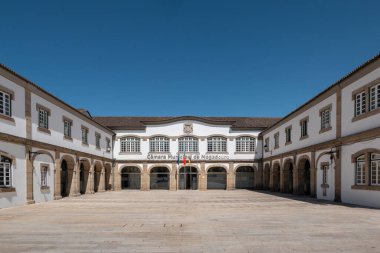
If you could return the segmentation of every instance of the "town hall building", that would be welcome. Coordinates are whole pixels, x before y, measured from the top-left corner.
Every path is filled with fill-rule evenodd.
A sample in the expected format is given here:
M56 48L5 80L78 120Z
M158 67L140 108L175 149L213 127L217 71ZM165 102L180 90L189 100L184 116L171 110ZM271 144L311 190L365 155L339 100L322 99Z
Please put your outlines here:
M305 195L320 199L380 208L380 54L357 68L289 114L282 118L181 116L177 117L93 117L87 110L74 108L49 92L5 66L0 64L0 208L49 201L112 190L147 190L193 191L220 190L249 189L288 194Z

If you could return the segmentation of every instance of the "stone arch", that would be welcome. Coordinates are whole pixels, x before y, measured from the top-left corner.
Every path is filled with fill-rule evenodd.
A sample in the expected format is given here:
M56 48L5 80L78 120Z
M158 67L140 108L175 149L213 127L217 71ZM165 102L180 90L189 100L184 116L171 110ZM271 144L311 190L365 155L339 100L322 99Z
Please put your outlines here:
M270 163L265 163L263 167L263 188L264 190L268 190L269 189L270 179Z
M223 167L226 171L227 174L229 172L229 168L225 165L221 164L212 164L208 166L207 166L206 170L206 174L207 174L210 168L217 167Z
M9 153L2 150L0 150L0 155L5 156L12 159L12 166L11 164L12 168L14 165L16 168L16 156L13 155Z
M199 166L195 164L192 164L188 165L184 166L186 165L182 165L178 166L177 171L177 172L181 171L179 170L185 167L193 167L197 169L197 173L200 174L201 172L201 170Z
M282 191L286 193L293 193L294 187L294 162L292 158L289 158L285 160L283 164L282 175Z
M168 165L164 164L154 164L150 166L149 166L148 170L148 174L150 174L152 169L156 167L166 167L169 171L170 174L172 172L172 168Z
M85 194L89 192L90 192L89 186L89 182L91 166L91 160L86 158L80 158L79 161L79 190L80 194Z
M49 152L45 150L36 150L38 151L34 151L32 152L37 152L33 154L31 159L31 163L34 164L34 162L37 156L40 155L46 155L50 157L53 164L54 166L55 164L55 160L52 154Z
M155 166L151 166L149 170L150 182L150 189L158 189L169 190L170 188L170 176L171 170L169 166L161 165L157 165Z
M254 170L254 172L257 172L258 170L256 165L251 163L241 163L243 164L239 164L234 167L233 171L235 174L237 170L241 167L252 167Z
M61 195L62 197L66 197L70 195L75 194L75 187L74 172L76 163L74 157L66 154L61 157L60 162L60 187Z
M251 164L249 165L240 165L236 167L235 172L236 176L235 177L235 188L240 189L253 189L255 186L255 177L257 170L255 165Z
M281 181L280 183L281 175L280 177L281 171L281 166L279 161L277 161L272 164L272 181L271 190L275 192L281 191L280 190L280 189Z
M228 169L226 166L218 165L211 165L206 169L207 175L207 189L215 189L226 190L227 188L227 177Z
M111 178L113 174L112 171L112 164L110 163L106 163L104 164L105 172L105 190L108 191L106 190L111 190L113 185L112 179Z
M297 159L297 183L295 191L298 194L306 195L310 195L311 193L311 165L310 158L308 155L304 155Z
M125 164L119 164L118 169L118 173L121 173L123 168L128 167L126 166L135 167L139 168L141 174L142 172L143 174L143 167L141 165L133 163L127 163Z
M352 154L351 158L351 162L354 163L355 163L357 158L362 155L365 155L369 153L376 153L380 154L380 149L372 148L366 148L368 149L363 149L353 154Z
M102 181L103 165L101 161L96 161L98 160L94 161L94 165L93 178L94 192L103 191L103 186L101 181Z
M132 165L127 164L120 168L120 177L121 181L120 183L121 189L131 190L136 189L141 189L141 180L142 170L138 166Z

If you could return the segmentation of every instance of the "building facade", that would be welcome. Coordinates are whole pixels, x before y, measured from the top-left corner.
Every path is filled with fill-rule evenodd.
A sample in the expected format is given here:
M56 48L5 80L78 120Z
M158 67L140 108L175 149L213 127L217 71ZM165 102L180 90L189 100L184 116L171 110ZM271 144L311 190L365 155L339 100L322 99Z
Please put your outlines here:
M49 201L68 196L76 196L109 190L125 190L132 189L147 190L164 189L168 190L249 189L265 190L300 195L308 195L321 199L374 207L380 207L380 54L361 66L283 118L221 117L92 117L88 111L75 109L50 93L4 66L0 64L0 208L18 205Z

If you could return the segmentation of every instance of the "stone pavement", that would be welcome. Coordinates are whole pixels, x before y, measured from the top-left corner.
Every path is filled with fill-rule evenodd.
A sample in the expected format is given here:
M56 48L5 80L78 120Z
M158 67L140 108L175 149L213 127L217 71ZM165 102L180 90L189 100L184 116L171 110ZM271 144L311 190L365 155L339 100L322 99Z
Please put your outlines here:
M272 195L265 192L257 192L242 190L233 191L151 191L147 192L137 191L125 191L100 193L73 198L67 198L52 202L5 209L0 209L0 252L8 253L19 252L140 252L231 252L235 253L264 252L380 252L380 210L351 206L337 205L330 202L322 202L304 197L293 197L289 195Z

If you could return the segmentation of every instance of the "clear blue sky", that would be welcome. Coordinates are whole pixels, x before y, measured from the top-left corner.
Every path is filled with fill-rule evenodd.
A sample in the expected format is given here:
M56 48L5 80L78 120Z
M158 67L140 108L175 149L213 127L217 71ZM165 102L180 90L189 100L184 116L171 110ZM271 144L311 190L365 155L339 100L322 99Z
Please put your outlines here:
M93 115L167 116L186 115L217 116L283 116L302 104L365 61L380 52L379 1L304 1L252 1L194 1L153 0L149 1L66 1L2 1L0 13L0 62L41 86L50 92L77 108L88 108Z

